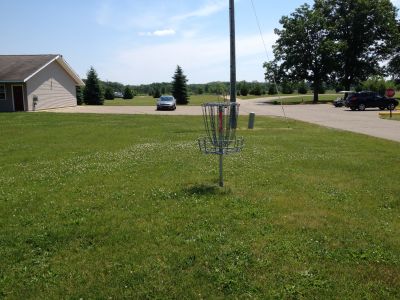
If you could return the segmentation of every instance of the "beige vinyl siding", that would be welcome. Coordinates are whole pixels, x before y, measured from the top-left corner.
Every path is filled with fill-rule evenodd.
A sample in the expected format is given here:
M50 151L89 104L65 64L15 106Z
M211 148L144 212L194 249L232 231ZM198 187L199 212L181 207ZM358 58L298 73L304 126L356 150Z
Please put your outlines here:
M76 95L76 84L75 82L56 61L54 61L30 79L27 82L28 110L33 110L33 98L36 94L38 101L35 110L64 107L73 106L77 106Z

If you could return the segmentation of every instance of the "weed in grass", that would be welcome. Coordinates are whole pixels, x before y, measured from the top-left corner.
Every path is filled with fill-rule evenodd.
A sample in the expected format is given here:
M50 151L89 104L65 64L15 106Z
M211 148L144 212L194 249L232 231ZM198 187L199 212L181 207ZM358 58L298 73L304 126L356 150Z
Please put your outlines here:
M61 115L41 113L35 114L16 114L0 115L1 134L0 147L0 297L13 299L38 298L349 298L370 298L395 299L400 297L399 185L393 184L393 178L399 178L398 143L391 142L290 121L291 130L280 130L286 126L285 121L275 118L259 118L257 131L242 130L247 145L242 153L225 158L226 189L217 188L218 171L217 158L200 154L195 141L203 130L201 117Z

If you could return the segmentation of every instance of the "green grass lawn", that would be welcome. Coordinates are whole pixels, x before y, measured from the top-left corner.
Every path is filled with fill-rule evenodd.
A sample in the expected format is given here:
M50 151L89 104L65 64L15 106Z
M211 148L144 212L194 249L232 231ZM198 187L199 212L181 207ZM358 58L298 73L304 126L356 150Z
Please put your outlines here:
M201 117L82 115L39 113L0 114L0 299L29 299L184 298L335 299L400 299L400 185L395 182L400 176L399 143L277 118L257 117L256 130L245 130L246 120L241 118L239 134L245 137L246 146L243 152L224 159L226 188L218 188L217 157L202 155L197 148L196 139L203 134Z
M393 114L391 118L390 115L386 115L382 116L383 115L379 116L383 119L391 120L396 121L400 121L400 115L398 114Z
M313 102L313 95L309 94L305 95L295 95L295 97L287 98L283 98L281 102L285 105L308 104L312 104ZM319 95L319 103L328 103L343 95L336 94L332 94L324 95L326 94L323 94ZM279 104L280 106L280 102L281 101L277 100L272 103L274 104ZM282 95L282 97L289 96L291 95Z
M109 106L155 106L157 100L151 96L137 96L130 100L126 100L119 98L112 100L105 100L104 105ZM305 95L293 94L285 94L281 97L292 97L287 99L282 99L283 103L287 105L300 104L307 104L312 103L313 95L309 94ZM217 102L223 100L220 96L208 94L202 95L194 95L190 96L189 106L199 106L204 103L209 102ZM336 99L339 95L328 94L330 95L320 95L319 97L320 103L324 103L331 102ZM247 96L238 96L239 99L245 100L263 98L278 97L278 95L265 95L259 96L249 95ZM273 104L281 104L278 100Z
M150 96L137 96L130 100L126 100L119 98L112 100L105 100L104 105L109 106L156 106L157 99ZM220 101L222 98L216 95L205 94L203 95L194 95L190 96L190 101L188 105L191 106L199 106L204 103L209 102L213 102Z

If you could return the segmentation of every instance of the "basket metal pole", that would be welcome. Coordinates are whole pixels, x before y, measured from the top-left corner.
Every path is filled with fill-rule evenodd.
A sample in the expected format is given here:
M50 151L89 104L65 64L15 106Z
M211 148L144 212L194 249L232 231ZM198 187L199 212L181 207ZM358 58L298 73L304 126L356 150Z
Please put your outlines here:
M219 154L219 171L220 175L219 186L222 187L224 186L223 175L223 154Z
M219 117L218 120L219 138L219 167L220 179L219 183L220 187L223 187L224 184L223 179L223 135L224 127L223 129L224 123L223 106L218 106L218 113Z

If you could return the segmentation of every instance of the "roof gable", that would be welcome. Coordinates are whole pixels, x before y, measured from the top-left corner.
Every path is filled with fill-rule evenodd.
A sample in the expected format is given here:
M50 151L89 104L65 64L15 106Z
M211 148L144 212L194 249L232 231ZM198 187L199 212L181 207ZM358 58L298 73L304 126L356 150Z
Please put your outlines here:
M84 84L77 74L70 67L63 59L61 55L47 54L49 55L0 55L0 82L25 82L52 62L56 60L63 68L75 81L79 85L84 85Z

